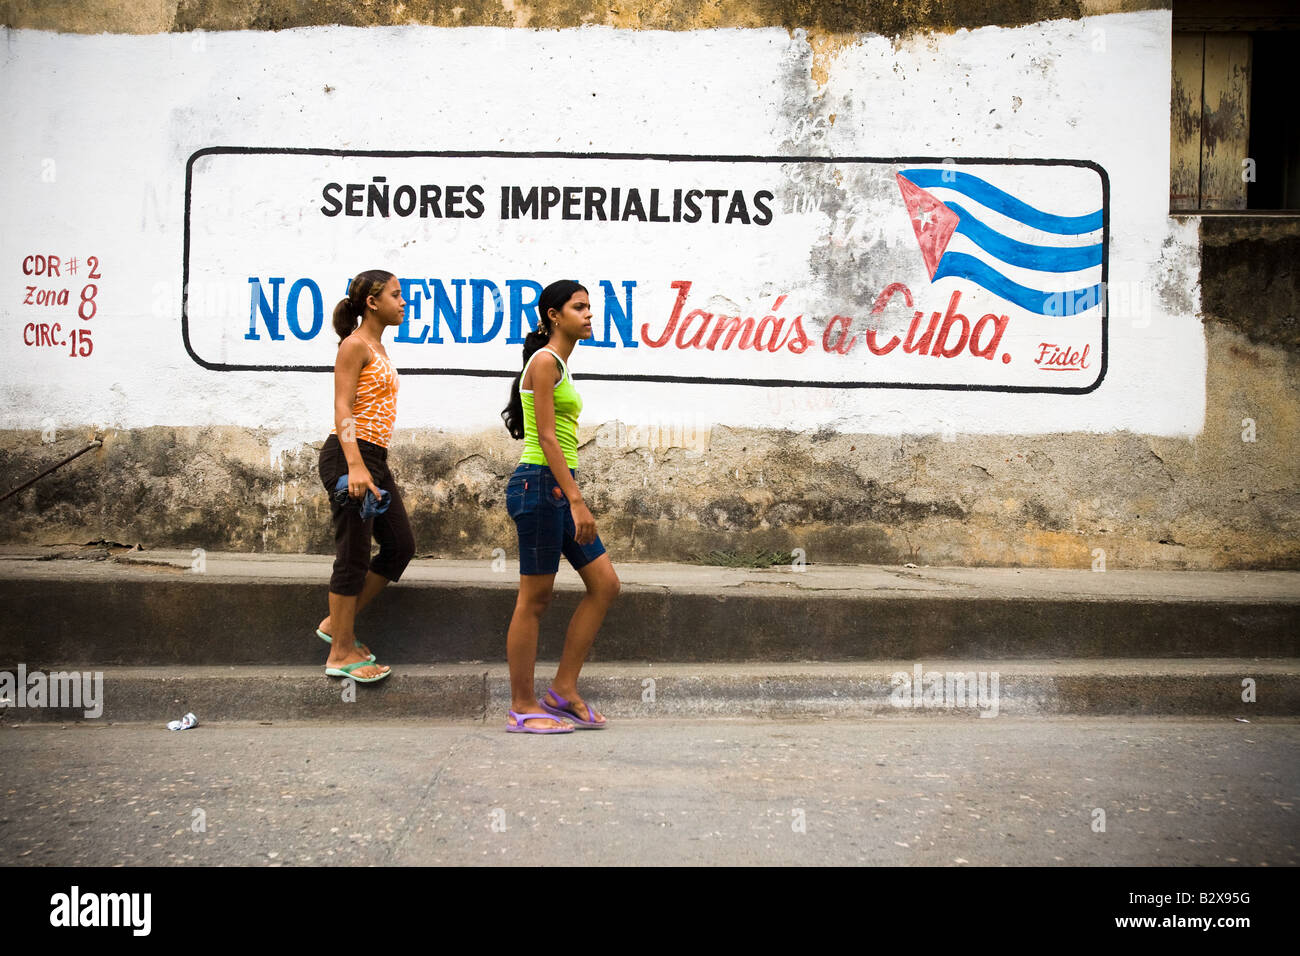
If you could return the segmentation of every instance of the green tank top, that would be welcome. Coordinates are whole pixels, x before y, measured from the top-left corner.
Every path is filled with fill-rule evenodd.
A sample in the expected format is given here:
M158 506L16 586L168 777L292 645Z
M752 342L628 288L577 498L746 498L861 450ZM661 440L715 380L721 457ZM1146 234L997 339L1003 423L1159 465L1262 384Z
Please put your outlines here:
M577 443L577 420L582 408L582 400L576 389L563 359L550 348L544 347L532 355L520 375L521 384L530 362L543 350L550 352L561 366L562 378L553 390L556 437L569 468L576 470L578 466ZM524 450L519 463L547 465L547 460L538 440L533 391L520 387L520 394L523 410L525 431Z

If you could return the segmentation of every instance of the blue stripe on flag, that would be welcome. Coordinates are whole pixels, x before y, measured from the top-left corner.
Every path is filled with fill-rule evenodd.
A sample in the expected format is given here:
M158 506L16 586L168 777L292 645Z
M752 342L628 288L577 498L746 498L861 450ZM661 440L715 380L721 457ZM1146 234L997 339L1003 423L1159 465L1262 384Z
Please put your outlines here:
M1092 286L1070 291L1048 292L1032 289L1016 283L975 257L959 252L946 252L939 263L931 281L947 276L970 279L992 292L1030 312L1042 315L1074 315L1098 306L1101 301L1101 287L1099 283Z
M956 202L946 203L961 218L955 232L965 235L978 246L1005 263L1024 268L1057 273L1071 272L1102 265L1102 247L1100 243L1088 246L1070 247L1040 246L1019 242L989 227Z
M917 186L924 188L942 187L952 189L968 196L1002 215L1040 230L1063 235L1076 235L1100 229L1103 224L1102 210L1081 216L1061 216L1043 212L972 174L951 168L903 170L902 175Z

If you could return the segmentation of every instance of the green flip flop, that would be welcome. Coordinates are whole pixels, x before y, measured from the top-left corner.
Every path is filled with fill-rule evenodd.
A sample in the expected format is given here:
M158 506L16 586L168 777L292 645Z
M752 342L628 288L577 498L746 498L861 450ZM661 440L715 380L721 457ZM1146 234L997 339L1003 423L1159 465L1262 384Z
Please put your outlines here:
M315 633L319 637L328 644L332 644L332 636L326 634L318 628ZM376 656L372 652L369 656L369 661L373 663L376 660Z
M372 661L359 661L339 668L326 667L325 672L327 676L350 678L358 682L365 683L376 682L385 678L391 674L391 670L381 672L378 676L370 677L354 676L352 672L359 668L375 666Z

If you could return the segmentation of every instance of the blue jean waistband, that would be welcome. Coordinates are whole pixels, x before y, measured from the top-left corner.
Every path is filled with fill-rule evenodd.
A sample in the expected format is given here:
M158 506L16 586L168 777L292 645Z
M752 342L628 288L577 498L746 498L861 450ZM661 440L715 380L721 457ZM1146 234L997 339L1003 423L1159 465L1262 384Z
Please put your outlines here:
M520 463L516 468L515 473L542 473L553 476L553 473L549 465L526 463ZM570 468L570 474L576 476L576 469Z

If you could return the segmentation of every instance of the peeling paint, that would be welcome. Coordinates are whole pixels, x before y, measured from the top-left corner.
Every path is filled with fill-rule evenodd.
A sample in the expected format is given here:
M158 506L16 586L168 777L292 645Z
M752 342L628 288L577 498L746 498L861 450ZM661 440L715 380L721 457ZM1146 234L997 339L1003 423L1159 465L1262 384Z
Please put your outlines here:
M1195 314L1197 306L1195 295L1201 264L1197 249L1189 240L1196 226L1195 222L1182 222L1171 218L1167 234L1162 241L1155 279L1157 293L1161 306L1171 314Z
M810 43L813 53L813 59L811 69L811 78L818 87L825 87L829 77L829 71L835 59L841 51L861 41L853 34L823 33L816 33L810 36Z

